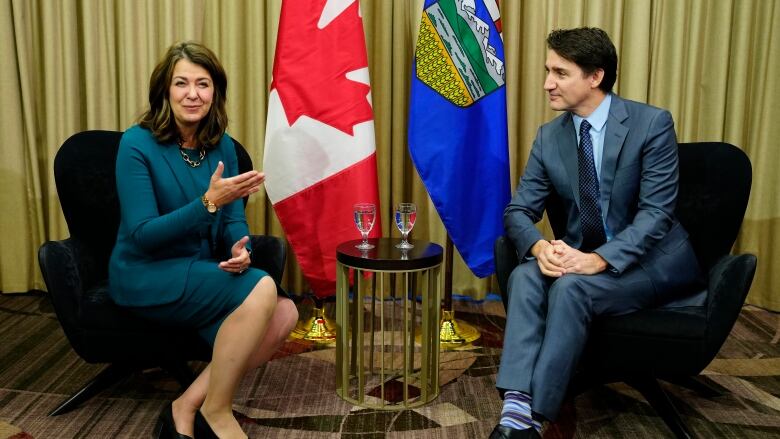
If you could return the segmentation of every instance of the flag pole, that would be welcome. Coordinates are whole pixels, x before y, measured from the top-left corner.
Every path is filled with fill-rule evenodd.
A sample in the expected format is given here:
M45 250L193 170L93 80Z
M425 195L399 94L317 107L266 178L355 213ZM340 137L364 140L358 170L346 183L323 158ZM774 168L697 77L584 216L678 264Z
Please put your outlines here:
M445 249L445 291L442 309L442 319L440 327L440 344L442 349L452 349L462 347L480 338L481 335L478 329L470 324L455 318L455 313L453 305L452 295L453 260L454 246L448 233L447 235Z

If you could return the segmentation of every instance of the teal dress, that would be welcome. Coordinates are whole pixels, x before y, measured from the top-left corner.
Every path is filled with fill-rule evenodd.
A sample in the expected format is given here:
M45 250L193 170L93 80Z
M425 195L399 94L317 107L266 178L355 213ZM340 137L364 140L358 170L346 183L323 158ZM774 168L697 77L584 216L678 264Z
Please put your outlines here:
M121 138L116 165L116 180L121 216L116 243L109 262L109 292L116 303L147 319L174 327L196 329L203 339L213 346L217 331L226 317L242 303L266 272L252 267L241 274L228 273L218 267L219 262L230 258L230 249L235 242L249 234L243 203L240 199L222 207L215 215L207 212L200 198L207 190L211 176L220 160L225 166L223 177L237 176L238 168L233 140L225 134L216 147L208 151L200 166L195 168L185 163L176 144L159 144L150 131L136 125L127 130Z

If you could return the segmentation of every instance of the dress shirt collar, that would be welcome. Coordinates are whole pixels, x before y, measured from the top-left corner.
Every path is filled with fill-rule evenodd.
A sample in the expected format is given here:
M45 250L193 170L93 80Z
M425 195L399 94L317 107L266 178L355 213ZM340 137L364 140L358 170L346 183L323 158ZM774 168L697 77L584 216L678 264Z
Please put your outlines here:
M608 93L599 105L588 117L584 118L572 113L573 119L575 125L576 133L579 133L581 123L583 119L587 120L591 125L591 129L597 132L601 132L607 121L612 98L612 94Z

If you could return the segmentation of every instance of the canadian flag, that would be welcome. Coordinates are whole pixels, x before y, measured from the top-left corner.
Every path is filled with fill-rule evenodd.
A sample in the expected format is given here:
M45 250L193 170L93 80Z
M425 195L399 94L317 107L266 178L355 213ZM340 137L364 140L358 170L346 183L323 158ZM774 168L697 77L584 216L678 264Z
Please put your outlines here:
M361 237L353 221L353 204L361 202L375 203L379 213L379 200L373 117L364 34L358 0L285 0L282 4L268 108L263 171L266 175L265 188L305 276L316 296L322 299L335 293L336 246L344 241ZM370 237L382 236L378 214Z

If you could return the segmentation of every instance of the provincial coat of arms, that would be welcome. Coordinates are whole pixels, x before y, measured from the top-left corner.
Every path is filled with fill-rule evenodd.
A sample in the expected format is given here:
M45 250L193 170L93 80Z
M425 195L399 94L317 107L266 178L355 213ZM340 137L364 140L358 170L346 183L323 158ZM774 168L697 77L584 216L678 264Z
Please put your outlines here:
M466 107L495 90L503 86L505 81L504 62L498 56L494 47L489 44L490 31L496 29L475 14L476 10L475 0L440 0L423 11L416 51L416 74L418 79L430 87L447 100L460 107Z

